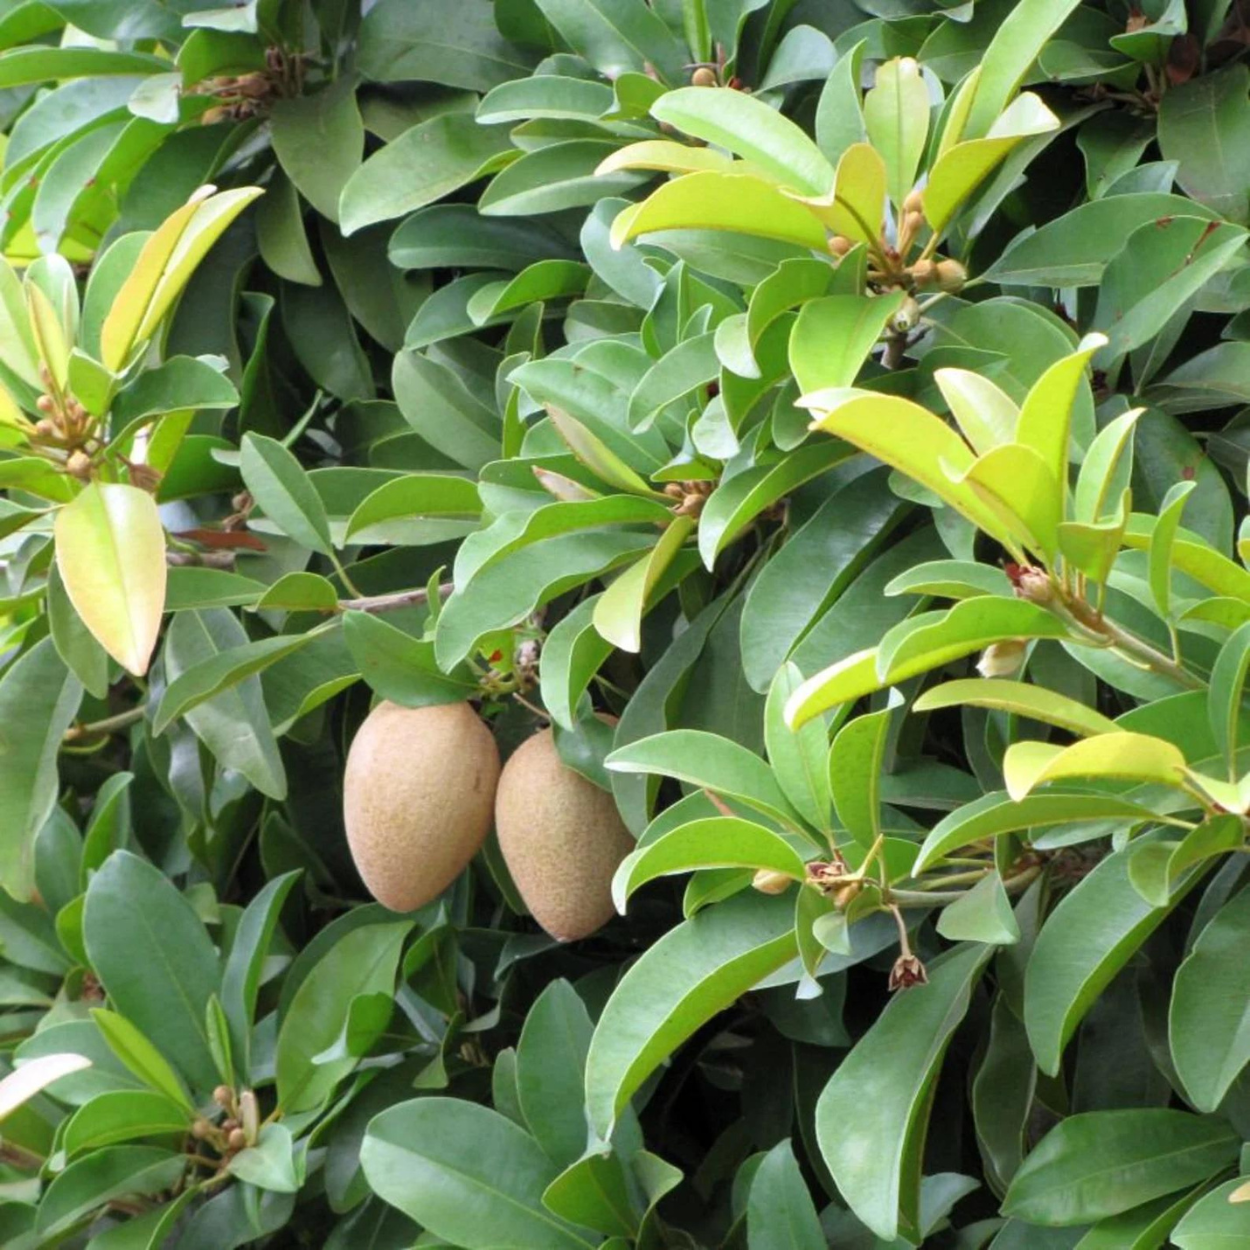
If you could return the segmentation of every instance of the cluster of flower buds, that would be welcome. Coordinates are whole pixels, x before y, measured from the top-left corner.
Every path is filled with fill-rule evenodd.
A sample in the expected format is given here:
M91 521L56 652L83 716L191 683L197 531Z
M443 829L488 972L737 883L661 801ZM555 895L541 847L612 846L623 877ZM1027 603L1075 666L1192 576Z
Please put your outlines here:
M214 1089L213 1100L225 1115L219 1124L205 1116L198 1117L191 1126L191 1135L196 1141L209 1143L226 1161L242 1150L257 1143L260 1131L259 1106L254 1092L246 1089L238 1092L223 1084Z
M97 419L67 390L58 387L46 365L40 365L40 377L46 391L35 401L39 416L28 436L33 444L64 453L64 468L67 473L84 481L89 479L92 467L91 452L98 447L93 437Z

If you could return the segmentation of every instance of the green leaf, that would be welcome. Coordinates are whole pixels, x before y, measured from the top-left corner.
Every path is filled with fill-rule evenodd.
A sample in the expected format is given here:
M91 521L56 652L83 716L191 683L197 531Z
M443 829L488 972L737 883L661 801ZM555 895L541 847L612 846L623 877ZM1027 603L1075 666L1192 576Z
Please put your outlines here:
M278 746L269 721L259 677L253 674L185 712L185 721L210 750L223 768L232 768L244 774L261 792L273 797L286 796L286 776ZM178 613L168 631L163 656L167 677L172 684L185 672L247 645L249 640L238 620L226 608Z
M1250 121L1250 73L1245 65L1235 64L1178 85L1159 106L1158 144L1165 160L1177 161L1177 181L1189 196L1230 220L1244 223L1250 219L1250 159L1240 141Z
M912 189L928 137L930 104L928 90L915 58L899 57L877 66L874 88L868 92L862 104L868 139L883 157L886 165L888 194L894 205L899 208Z
M249 433L244 435L240 456L240 469L246 486L260 508L285 534L301 545L325 555L331 554L332 546L328 520L323 503L295 456L278 441L263 435Z
M343 617L343 637L362 677L381 697L406 707L421 707L462 701L477 691L477 683L467 670L460 668L445 674L436 663L433 643L418 639L380 618L361 611L349 611Z
M55 524L57 566L67 594L80 618L107 652L128 671L139 676L146 673L159 632L164 605L166 582L165 535L154 497L133 485L92 482L69 504L58 511Z
M887 740L894 709L893 704L883 710L857 717L846 724L834 739L828 762L831 793L839 819L854 839L865 848L871 848L880 834L880 783Z
M1026 1159L1013 1179L1002 1207L1005 1213L1030 1222L1051 1226L1079 1225L1118 1214L1146 1202L1210 1178L1235 1159L1240 1138L1224 1123L1176 1110L1147 1108L1075 1114L1056 1125Z
M64 735L76 716L82 696L82 687L57 654L52 639L46 638L10 665L0 677L0 808L5 814L0 847L0 885L17 899L28 899L34 887L34 842L55 808L58 792L58 755Z
M771 1149L762 1159L751 1183L747 1208L747 1222L750 1250L826 1250L827 1244L815 1207L789 1141L785 1140Z
M805 393L828 388L852 387L864 362L894 315L905 301L903 292L882 296L832 295L811 299L804 303L792 330L789 345L789 364L801 391Z
M990 379L966 369L948 367L934 370L934 379L963 435L978 456L1013 440L1019 416L1019 406Z
M897 995L838 1067L816 1105L816 1128L820 1149L840 1192L856 1216L880 1238L889 1241L900 1235L919 1238L920 1165L936 1079L949 1041L968 1009L971 994L993 947L971 944L958 947L930 967L928 983ZM857 1112L868 1104L874 1108L871 1116Z
M268 1191L282 1193L297 1193L301 1187L301 1180L293 1151L291 1131L283 1123L269 1123L262 1128L257 1143L244 1149L230 1159L227 1170L240 1181Z
M86 1155L58 1174L41 1197L35 1225L44 1244L53 1243L116 1197L154 1195L169 1188L183 1174L185 1159L181 1153L152 1147L123 1145L104 1148Z
M1202 874L1192 873L1182 881L1168 907L1153 907L1134 888L1128 871L1133 845L1104 859L1061 900L1042 929L1029 961L1025 981L1024 1017L1031 1045L1041 1070L1052 1075L1059 1071L1064 1049L1089 1007Z
M539 1198L559 1172L534 1139L497 1112L457 1098L424 1097L388 1108L370 1122L361 1149L361 1163L373 1191L438 1237L469 1249L507 1245L518 1250L582 1250L598 1243L598 1236L582 1233L545 1210Z
M175 1102L162 1093L142 1091L108 1091L99 1095L78 1109L66 1122L62 1144L68 1156L137 1138L187 1133L193 1114L185 1103Z
M600 1016L587 1060L587 1103L591 1126L606 1140L629 1099L649 1075L702 1025L762 979L795 957L792 902L749 892L699 912L656 942L625 972Z
M681 729L656 734L633 741L612 752L604 761L609 771L670 776L692 785L737 799L784 823L792 823L796 817L766 762L747 748L731 740L706 731Z
M818 219L800 204L763 180L738 174L711 172L695 172L665 183L641 203L623 210L613 221L610 241L615 249L639 235L655 231L681 229L721 230L752 234L824 251L826 234Z
M683 79L683 64L688 58L688 54L660 15L640 0L538 0L538 9L572 48L611 82L627 71L646 71L649 66L665 81L671 84Z
M279 1104L287 1114L315 1109L328 1099L341 1079L357 1065L353 1056L318 1062L317 1057L339 1040L355 997L393 992L401 949L413 926L410 920L384 924L369 924L344 934L316 963L299 987L284 1014L279 1028L274 1059Z
M542 1200L547 1209L574 1224L595 1229L612 1237L600 1250L624 1250L638 1232L638 1220L633 1208L629 1177L621 1158L615 1154L587 1154L568 1167L543 1191Z
M377 82L419 81L479 92L528 73L534 59L502 36L493 13L474 5L465 5L453 0L433 0L419 12L403 0L384 0L372 6L360 24L358 58L360 71Z
M1236 781L1238 777L1237 755L1243 691L1250 668L1250 622L1234 631L1221 648L1212 671L1207 697L1208 715L1217 747L1227 764L1229 781Z
M801 672L791 661L779 668L769 689L765 711L765 740L770 766L786 798L811 826L825 833L831 829L831 795L828 765L828 736L824 725L818 718L797 730L788 729L784 720L785 703L802 682Z
M1004 679L974 678L951 681L925 690L912 705L913 711L922 712L957 706L973 706L986 707L1054 725L1080 736L1118 732L1117 723L1075 699L1042 686Z
M1201 1198L1172 1231L1172 1243L1181 1250L1237 1250L1250 1244L1250 1207L1243 1202L1231 1203L1231 1196L1245 1185L1242 1177L1230 1181Z
M810 196L822 196L832 188L835 170L813 141L793 122L759 100L741 91L687 87L663 94L650 109L655 120L730 151L762 171L779 185Z
M127 851L117 851L105 862L89 884L84 919L84 937L91 965L103 984L113 1008L171 1059L197 1092L211 1090L218 1082L204 1027L206 1002L219 989L220 971L217 956L204 926L188 902L159 870ZM148 953L142 961L135 959L136 950Z
M613 899L618 911L624 914L628 898L646 883L661 877L707 868L734 867L771 870L801 881L805 875L804 862L789 841L764 826L735 817L723 816L692 820L639 847L625 858L617 869L613 881Z
M779 461L744 470L718 485L706 502L699 518L698 538L699 552L707 569L712 570L718 556L760 513L804 483L845 461L854 453L854 449L846 444L823 440L791 452Z
M166 688L152 723L152 732L159 735L175 720L283 658L301 649L316 638L328 626L304 634L278 635L219 652L184 670Z
M1058 287L1098 285L1107 264L1123 248L1126 238L1139 227L1177 215L1218 218L1193 201L1177 195L1155 192L1143 192L1109 197L1084 204L1014 243L987 269L985 277L1004 285L1038 284Z
M232 1049L244 1073L251 1073L250 1050L258 994L264 966L284 902L300 873L292 870L270 880L249 902L239 918L222 976L220 1000L230 1027Z
M1021 933L1001 878L996 871L992 871L980 880L958 900L944 908L937 922L937 931L949 941L969 941L1000 945L1010 945L1019 941Z
M584 1104L584 1068L593 1030L587 1009L567 980L557 980L548 985L528 1011L517 1047L516 1066L517 1097L525 1123L553 1163L566 1168L582 1156L587 1146L588 1132Z
M277 101L270 112L269 121L274 152L282 168L295 186L320 214L332 221L338 221L339 200L344 188L361 164L364 147L364 129L356 99L356 81L350 76L344 76L317 92Z
M601 139L573 139L534 149L509 164L491 181L478 201L479 212L491 216L512 216L548 213L595 204L602 196L623 195L647 179L648 174L628 171L597 175L602 163L614 146Z
M350 236L369 225L399 217L430 204L493 171L512 146L505 127L479 125L471 115L453 112L436 116L415 125L368 157L350 176L341 191L337 218L344 235Z
M1215 1111L1250 1059L1250 1020L1242 987L1247 980L1245 944L1250 927L1250 896L1243 891L1226 903L1204 927L1176 975L1169 1015L1169 1041L1173 1061L1189 1100L1201 1111Z

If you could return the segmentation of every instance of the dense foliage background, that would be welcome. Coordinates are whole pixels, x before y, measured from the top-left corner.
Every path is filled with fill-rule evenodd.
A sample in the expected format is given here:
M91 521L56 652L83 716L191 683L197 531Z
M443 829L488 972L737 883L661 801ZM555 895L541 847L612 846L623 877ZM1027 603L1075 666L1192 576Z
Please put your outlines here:
M1231 0L267 0L4 0L0 5L0 555L0 1047L0 1245L201 1250L246 1246L815 1250L1250 1247L1250 1082L1245 681L1250 662L1246 475L1250 433L1250 6ZM549 723L566 766L610 793L638 844L614 877L618 916L587 940L560 944L533 923L493 836L445 895L405 916L369 901L344 838L341 788L347 748L376 698L415 708L472 699L505 755Z

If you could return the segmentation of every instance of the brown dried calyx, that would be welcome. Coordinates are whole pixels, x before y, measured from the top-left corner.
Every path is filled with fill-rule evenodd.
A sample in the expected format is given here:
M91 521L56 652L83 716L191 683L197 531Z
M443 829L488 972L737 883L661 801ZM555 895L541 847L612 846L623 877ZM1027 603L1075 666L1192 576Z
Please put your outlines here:
M677 501L676 505L672 510L678 516L699 516L708 498L715 487L715 482L703 480L693 480L680 482L670 482L664 488L664 494Z

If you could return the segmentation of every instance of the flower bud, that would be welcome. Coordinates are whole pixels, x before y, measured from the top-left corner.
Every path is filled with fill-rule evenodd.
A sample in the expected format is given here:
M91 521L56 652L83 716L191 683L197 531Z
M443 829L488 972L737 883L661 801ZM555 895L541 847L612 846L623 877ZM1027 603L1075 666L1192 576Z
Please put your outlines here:
M76 449L69 456L65 467L68 474L80 480L85 481L89 480L92 468L92 459L80 449Z
M914 238L925 222L922 212L912 210L904 214L902 234L907 238Z
M935 270L935 275L938 287L944 291L956 292L962 289L967 280L967 271L961 263L952 259L944 259L936 263Z
M227 1143L230 1150L235 1151L241 1150L247 1146L247 1139L245 1134L241 1128L237 1128L230 1131L227 1138Z
M239 1097L241 1128L248 1142L255 1142L259 1134L260 1124L259 1107L255 1093L251 1089L242 1091Z
M829 239L828 248L831 254L840 257L845 255L852 249L853 245L852 241L844 236L838 235L834 235Z
M228 1086L222 1084L215 1088L212 1095L213 1101L219 1106L223 1108L228 1108L233 1104L234 1098L233 1090Z
M905 214L918 213L923 213L923 193L918 188L909 193L903 202L902 209Z
M785 873L767 869L760 869L755 873L752 883L754 889L764 894L771 895L779 895L784 893L789 889L793 879Z
M691 78L691 85L698 87L714 87L718 85L716 73L710 68L706 66L700 66L693 71Z
M198 1140L202 1140L209 1136L212 1130L212 1125L205 1117L198 1117L193 1123L190 1130L192 1137Z
M1013 639L990 644L982 653L976 665L978 673L985 678L1001 678L1008 677L1016 673L1022 665L1026 650L1026 644L1022 641Z

